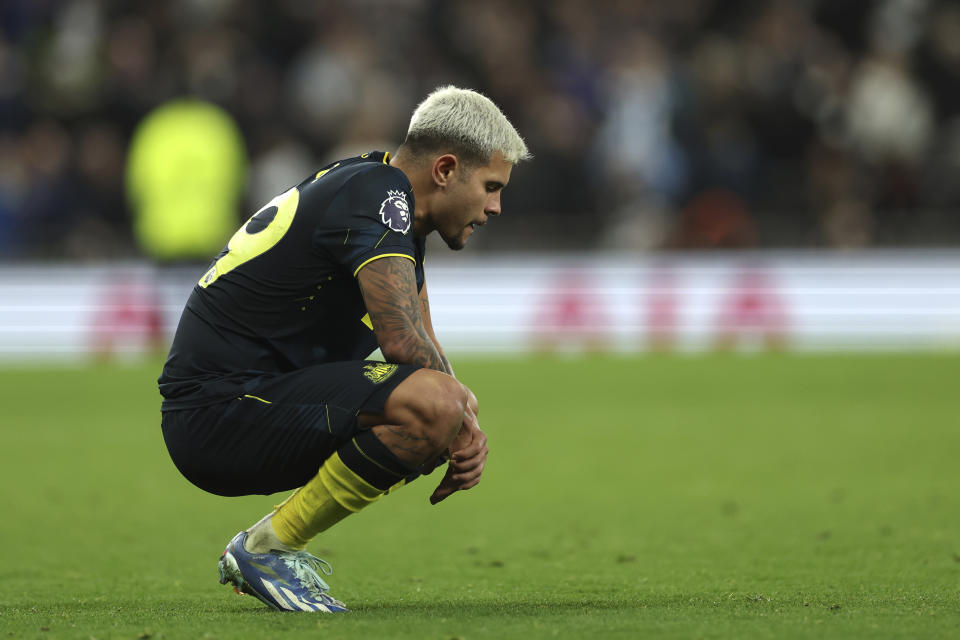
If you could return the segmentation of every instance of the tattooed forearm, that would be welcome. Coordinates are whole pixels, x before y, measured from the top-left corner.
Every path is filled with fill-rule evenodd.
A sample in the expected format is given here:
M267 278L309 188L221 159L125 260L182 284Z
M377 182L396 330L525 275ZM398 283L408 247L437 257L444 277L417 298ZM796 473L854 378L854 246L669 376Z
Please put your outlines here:
M422 321L420 300L418 296L414 266L409 259L398 257L387 257L371 262L359 272L358 279L368 313L382 351L387 361L414 364L441 371L448 371L436 346L427 334Z
M430 308L426 285L424 285L420 292L421 315L428 335L436 347L440 355L441 360L443 363L445 372L452 376L455 376L451 363L444 353L433 331L430 313Z
M440 357L444 367L445 372L450 375L455 377L452 366L449 360L445 354L441 353Z

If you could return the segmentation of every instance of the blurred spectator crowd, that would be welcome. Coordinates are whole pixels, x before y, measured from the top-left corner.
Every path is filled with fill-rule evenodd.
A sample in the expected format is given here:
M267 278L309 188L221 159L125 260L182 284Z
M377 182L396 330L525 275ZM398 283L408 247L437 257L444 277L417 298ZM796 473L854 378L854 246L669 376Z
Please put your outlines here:
M245 142L247 176L237 212L237 221L329 159L377 149L393 150L402 139L411 110L426 93L444 83L475 88L495 99L526 138L536 160L517 169L504 197L506 215L477 236L479 250L620 249L786 247L946 246L960 242L960 3L946 0L358 0L273 0L269 2L230 0L3 0L0 4L0 258L106 259L139 255L125 183L127 148L139 122L159 104L190 95L221 106L235 121Z

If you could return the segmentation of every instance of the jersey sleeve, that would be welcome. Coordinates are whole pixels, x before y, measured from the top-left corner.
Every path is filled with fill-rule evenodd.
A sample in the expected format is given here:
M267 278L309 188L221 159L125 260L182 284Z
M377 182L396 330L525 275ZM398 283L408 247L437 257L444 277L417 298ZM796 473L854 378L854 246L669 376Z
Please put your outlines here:
M380 258L395 256L405 257L416 263L416 244L412 229L413 217L413 194L409 183L399 170L381 164L351 178L331 202L326 222L317 228L314 241L355 277L365 265Z

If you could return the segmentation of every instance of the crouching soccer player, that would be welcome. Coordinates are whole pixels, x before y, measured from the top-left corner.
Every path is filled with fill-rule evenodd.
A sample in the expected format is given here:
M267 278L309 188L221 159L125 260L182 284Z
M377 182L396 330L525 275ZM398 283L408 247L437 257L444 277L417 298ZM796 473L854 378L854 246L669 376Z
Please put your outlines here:
M501 212L500 196L517 161L530 158L523 140L493 102L476 92L449 87L435 91L414 111L406 138L394 156L378 151L333 163L267 203L238 230L194 288L184 310L159 384L162 395L162 432L172 460L185 477L203 490L226 497L296 490L283 504L231 540L219 561L220 581L279 610L346 612L346 607L328 593L329 564L303 550L313 537L395 489L447 461L445 474L429 500L433 504L479 483L488 451L485 435L477 423L477 397L457 380L433 333L423 269L425 237L436 230L451 249L462 249L476 229ZM378 345L387 362L364 360Z

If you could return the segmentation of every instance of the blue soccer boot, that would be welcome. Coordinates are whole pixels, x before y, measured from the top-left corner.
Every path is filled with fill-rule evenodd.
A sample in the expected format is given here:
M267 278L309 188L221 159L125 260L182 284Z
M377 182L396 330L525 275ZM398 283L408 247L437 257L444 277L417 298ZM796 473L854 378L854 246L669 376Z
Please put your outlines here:
M237 593L252 595L270 607L282 611L349 612L344 604L328 594L329 586L319 574L331 575L332 571L329 563L304 551L288 552L276 550L261 554L248 552L243 545L248 533L244 531L237 534L228 544L219 561L220 584L232 583Z

